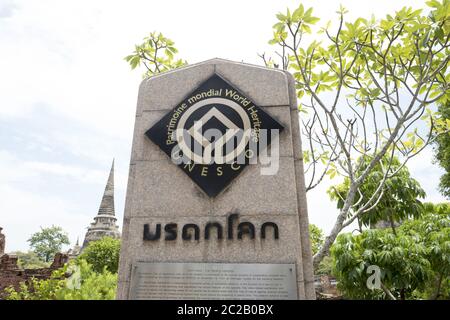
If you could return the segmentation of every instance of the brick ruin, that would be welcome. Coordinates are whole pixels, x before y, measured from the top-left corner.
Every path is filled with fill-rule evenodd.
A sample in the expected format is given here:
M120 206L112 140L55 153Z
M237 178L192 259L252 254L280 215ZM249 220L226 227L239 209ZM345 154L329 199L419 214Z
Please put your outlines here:
M2 232L3 228L1 226L0 228L0 257L4 254L5 248L5 236Z
M337 282L335 278L329 275L316 275L315 278L315 286L316 296L318 300L339 300L343 299L342 294L338 291L337 286Z
M31 279L34 278L39 280L43 279L47 279L51 276L52 272L64 266L64 264L68 262L69 258L69 254L59 253L55 254L54 260L50 267L46 268L32 269L20 269L18 266L18 258L16 255L4 253L5 243L5 236L1 232L2 227L0 230L0 300L4 298L5 294L4 289L12 285L17 290L22 282L30 283Z

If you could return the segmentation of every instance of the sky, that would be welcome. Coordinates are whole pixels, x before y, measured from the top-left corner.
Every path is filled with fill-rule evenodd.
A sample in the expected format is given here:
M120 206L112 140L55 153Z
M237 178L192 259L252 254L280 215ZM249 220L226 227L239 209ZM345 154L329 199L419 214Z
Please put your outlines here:
M152 31L160 31L175 42L180 57L194 63L216 57L257 64L262 63L256 54L271 50L267 42L271 37L275 14L289 7L295 9L301 2L288 0L228 1L207 0L175 1L126 1L0 0L0 225L7 237L6 251L28 250L27 238L42 227L57 225L66 230L73 245L79 236L81 242L87 227L97 212L113 158L115 158L116 213L120 226L122 221L138 88L143 70L131 70L123 58L133 51L134 46ZM374 15L379 17L408 5L419 8L424 6L422 1L362 0L323 1L302 1L306 7L313 6L315 15L321 18L321 23L335 19L340 2L349 10L349 18ZM427 193L427 201L444 201L436 189L442 170L434 164L432 150L428 149L408 163L412 176L418 180ZM331 182L327 181L308 195L310 221L326 231L331 230L336 214L335 205L324 195Z

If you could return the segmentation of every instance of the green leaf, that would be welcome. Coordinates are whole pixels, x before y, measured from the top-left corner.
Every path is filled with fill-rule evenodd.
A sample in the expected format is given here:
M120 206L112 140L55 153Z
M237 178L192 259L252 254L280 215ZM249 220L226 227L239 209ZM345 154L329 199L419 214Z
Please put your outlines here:
M442 5L438 2L440 1L434 0L430 0L432 1L427 1L426 4L431 7L438 8Z
M314 17L305 17L304 20L306 23L314 24L320 20L320 18Z
M130 61L131 68L134 69L140 64L140 57L138 56L134 56Z
M293 12L292 19L295 22L297 22L303 18L304 12L304 8L302 4L300 4L300 6Z
M165 49L165 53L170 60L173 59L173 54L169 49Z
M310 27L308 25L304 24L303 23L301 27L302 31L303 31L307 33L311 33L312 32Z
M282 22L286 22L287 18L286 16L281 13L278 13L276 16L279 21Z

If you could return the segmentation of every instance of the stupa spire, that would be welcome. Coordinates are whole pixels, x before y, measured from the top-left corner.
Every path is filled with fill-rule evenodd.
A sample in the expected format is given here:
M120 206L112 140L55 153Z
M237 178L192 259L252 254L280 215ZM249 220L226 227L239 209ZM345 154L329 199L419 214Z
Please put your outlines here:
M88 227L83 244L84 249L90 241L94 241L99 240L105 236L116 238L120 238L120 233L116 224L117 217L115 217L114 200L114 158L113 160L111 168L97 216L94 217L94 222Z
M112 165L104 192L102 200L99 208L98 215L115 215L114 200L114 158L112 164Z

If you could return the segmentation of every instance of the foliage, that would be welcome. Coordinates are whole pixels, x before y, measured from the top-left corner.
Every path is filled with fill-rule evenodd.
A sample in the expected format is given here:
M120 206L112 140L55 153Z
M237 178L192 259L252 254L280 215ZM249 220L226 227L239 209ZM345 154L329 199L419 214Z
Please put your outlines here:
M319 264L315 269L314 272L315 275L332 275L333 270L334 262L331 256L326 256Z
M397 299L408 299L420 297L435 298L439 297L448 299L448 279L450 264L450 204L435 206L426 204L427 212L419 219L409 220L397 229L397 234L392 233L389 229L380 229L368 230L359 235L341 234L337 239L331 250L334 263L334 273L338 280L338 287L348 298L367 299L384 299L390 294ZM381 289L369 289L367 285L369 266L376 266L380 268Z
M323 232L320 228L313 224L309 224L309 232L310 236L312 253L314 254L318 252L318 251L322 245L324 240Z
M423 298L440 298L450 299L450 208L450 203L435 204L427 203L424 206L426 214L421 219L415 220L408 220L401 226L404 232L412 236L419 236L423 242L427 249L427 259L430 263L433 274L431 281L427 286L428 290L423 293L417 295Z
M12 287L5 289L8 294L6 299L11 300L111 300L115 298L116 287L117 283L117 275L109 272L105 269L100 273L95 272L91 266L85 260L76 260L58 270L54 271L50 279L44 280L38 280L33 278L30 284L22 282L18 291L14 290Z
M324 242L324 236L323 232L320 228L313 224L309 224L309 231L311 242L311 246L313 255L317 253L320 249ZM333 262L330 256L326 256L321 262L314 270L314 274L319 275L325 274L330 276L332 272L332 264Z
M22 269L33 269L44 268L49 267L49 263L47 263L41 260L41 259L36 253L32 251L24 252L17 251L12 253L18 257L18 267Z
M162 72L163 72L180 67L188 63L181 59L175 59L175 55L178 51L174 46L174 42L171 40L163 36L162 33L152 32L149 36L144 38L144 40L140 45L136 45L134 53L124 58L130 65L133 70L142 63L146 68L147 70L143 77L149 77Z
M90 264L95 272L101 273L105 267L109 272L118 273L118 268L120 249L120 240L109 237L104 237L97 241L93 241L89 243L82 253L78 258L85 260Z
M339 281L338 286L348 298L369 299L377 299L384 298L386 294L378 290L372 291L365 286L368 278L367 268L373 265L381 268L381 281L397 298L401 290L408 290L408 296L414 289L424 289L424 283L431 278L429 262L424 257L427 248L421 243L416 243L416 239L403 235L397 237L389 230L376 229L365 231L361 235L341 234L337 239L331 250L332 255L335 259L335 268L334 273Z
M351 210L361 186L382 159L398 159L402 165L420 152L436 138L437 134L448 132L448 123L435 112L434 104L450 101L450 75L447 70L450 59L450 0L437 1L433 0L426 2L432 12L423 16L422 11L406 7L382 19L370 18L360 18L350 22L344 18L347 11L343 6L338 11L337 25L333 28L330 22L316 32L314 25L320 19L313 16L313 8L305 9L302 4L296 9L277 14L277 22L273 27L273 37L269 43L278 46L283 68L293 73L300 102L299 110L306 113L301 117L303 131L307 142L303 157L306 164L307 190L313 189L326 177L333 178L338 175L349 178L348 192L343 196L343 204L332 230L314 259L315 266L327 254L333 242L348 220L368 209L377 201L379 193L367 194L356 210ZM394 163L390 161L381 168L386 179L381 179L377 191L389 179L398 173L390 167ZM309 34L313 34L313 39L307 39ZM365 163L364 171L359 167Z
M32 235L28 241L36 254L43 260L46 262L50 261L56 253L60 252L62 246L70 244L67 233L63 231L61 227L53 226L52 227L44 228L41 227L41 231L37 232Z
M445 133L447 134L442 134L437 137L436 142L436 152L435 156L439 164L446 172L441 176L440 183L440 190L443 195L450 199L450 132ZM447 126L450 127L450 101L447 101L446 104L440 105L438 110L442 117L446 122Z
M366 203L371 196L376 193L380 195L375 205L363 211L358 215L353 215L354 218L358 218L360 225L374 227L377 222L384 221L390 221L392 226L408 218L418 218L424 209L419 198L425 198L425 192L421 187L418 181L411 177L409 171L406 166L402 166L399 161L395 158L391 160L384 157L372 170L359 188L359 192L356 196L351 210L357 211L362 205ZM348 192L350 183L348 178L345 178L343 183L337 186L331 187L328 191L331 199L337 201L337 208L342 209L345 201L345 197ZM380 181L384 179L383 166L387 166L391 161L391 169L398 171L394 176L386 180L384 184L380 184ZM366 159L359 159L362 163L359 167L361 171L365 170L370 161ZM381 190L376 189L381 185Z

